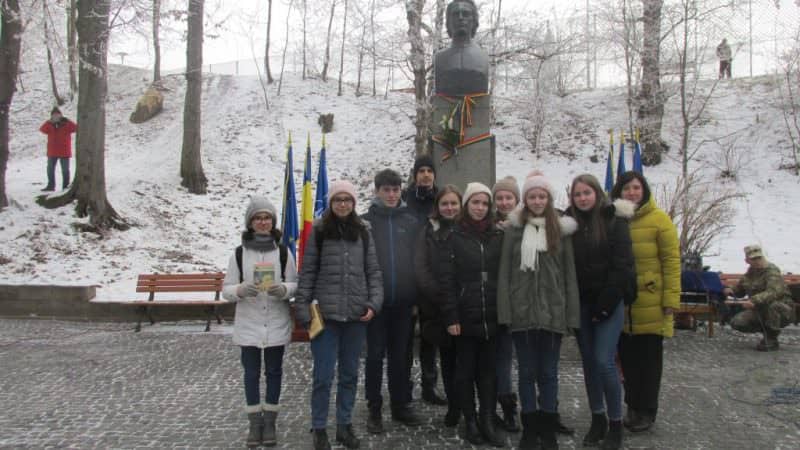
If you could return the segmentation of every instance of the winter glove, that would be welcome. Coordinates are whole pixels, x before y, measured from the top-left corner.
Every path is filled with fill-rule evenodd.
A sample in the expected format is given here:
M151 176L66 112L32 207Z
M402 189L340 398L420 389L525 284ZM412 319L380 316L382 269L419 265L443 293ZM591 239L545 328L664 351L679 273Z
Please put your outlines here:
M267 291L268 295L282 299L286 296L288 291L286 287L283 283L278 283L270 286Z
M602 290L596 302L591 309L592 322L601 322L609 318L623 298L622 292L617 287L608 287Z
M259 289L255 284L251 283L242 283L237 286L236 293L239 298L254 297L259 294Z

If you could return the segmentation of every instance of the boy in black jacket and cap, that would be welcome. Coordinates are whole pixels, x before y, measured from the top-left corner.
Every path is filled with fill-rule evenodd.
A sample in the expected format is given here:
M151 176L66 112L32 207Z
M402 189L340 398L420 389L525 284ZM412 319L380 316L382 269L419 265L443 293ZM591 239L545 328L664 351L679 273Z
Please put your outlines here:
M387 358L388 385L391 403L392 418L407 425L418 425L422 422L410 407L407 351L412 320L412 311L416 298L416 285L413 267L413 252L419 227L417 220L401 200L401 176L390 168L377 173L374 180L376 195L366 214L362 218L370 223L383 276L384 300L382 311L369 323L367 333L367 355L365 367L365 388L369 411L367 427L368 432L376 434L383 432L381 409L383 401L381 393L383 370L383 358Z

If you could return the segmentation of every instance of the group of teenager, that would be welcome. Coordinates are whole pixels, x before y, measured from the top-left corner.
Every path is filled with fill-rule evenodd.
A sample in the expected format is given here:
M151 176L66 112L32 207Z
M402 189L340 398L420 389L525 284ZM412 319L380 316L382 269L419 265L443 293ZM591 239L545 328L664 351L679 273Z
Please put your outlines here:
M446 404L445 427L456 427L463 419L465 439L471 443L504 447L505 438L498 428L520 432L519 449L558 449L557 433L573 431L563 425L558 414L558 368L562 339L575 335L580 350L592 422L582 444L610 449L622 448L623 425L631 431L646 431L656 419L662 363L662 338L672 334L672 310L679 306L680 262L676 229L665 213L656 207L646 180L636 172L622 174L609 199L594 175L584 174L571 181L567 210L556 209L556 185L540 171L532 171L520 184L508 176L491 187L473 181L462 193L455 185L436 187L434 162L426 155L415 160L412 184L403 191L401 174L387 168L374 177L375 194L365 215L356 214L358 197L354 185L344 179L330 184L327 211L314 223L298 273L291 253L281 249L276 209L265 197L253 197L247 207L241 247L231 256L223 290L224 298L237 303L233 337L241 352L249 427L247 445L275 445L284 349L292 332L291 304L297 321L308 328L314 307L320 311L325 328L309 342L313 359L311 422L314 449L330 449L327 427L333 378L337 378L335 441L350 449L360 446L351 420L359 378L359 359L366 346L364 381L368 411L366 431L383 434L383 364L386 359L390 418L409 427L423 423L413 406L410 349L418 316L423 373L423 400ZM265 291L254 283L253 266L266 263L281 268L280 278ZM518 365L519 415L511 378L513 353ZM436 390L436 353L440 364L446 400ZM623 418L623 387L615 356L620 355L628 414ZM262 359L268 388L263 401L259 393ZM495 414L499 402L503 417Z

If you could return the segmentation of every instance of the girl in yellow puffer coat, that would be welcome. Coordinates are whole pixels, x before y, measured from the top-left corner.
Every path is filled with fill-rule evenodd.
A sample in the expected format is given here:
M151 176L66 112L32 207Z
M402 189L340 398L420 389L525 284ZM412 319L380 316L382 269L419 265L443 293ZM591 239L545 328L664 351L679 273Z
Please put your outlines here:
M663 338L673 336L673 312L680 306L680 251L676 227L666 213L656 206L646 179L640 173L629 171L620 176L612 192L612 198L622 198L633 202L638 206L630 225L630 231L637 275L637 298L626 315L626 321L619 345L619 354L624 375L625 399L628 409L623 424L632 432L645 431L653 425L656 416L663 363Z

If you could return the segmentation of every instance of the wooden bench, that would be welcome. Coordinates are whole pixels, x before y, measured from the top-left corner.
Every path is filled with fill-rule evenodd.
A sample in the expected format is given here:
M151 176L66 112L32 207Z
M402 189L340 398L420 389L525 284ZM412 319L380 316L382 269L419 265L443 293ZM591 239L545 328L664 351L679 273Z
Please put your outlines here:
M223 322L218 312L217 307L228 302L220 298L225 273L219 272L212 273L164 274L139 274L137 282L136 292L150 294L147 300L96 302L97 303L113 303L138 307L139 316L135 330L137 332L141 331L141 322L146 316L152 324L156 323L150 310L155 307L166 306L199 307L205 308L207 316L206 331L210 331L211 321L215 316L219 325ZM155 299L156 293L198 293L205 292L214 293L213 299L206 300L173 298L169 299Z
M681 292L680 299L680 306L678 313L688 314L694 317L696 315L705 315L707 318L707 324L706 331L708 337L714 337L714 323L717 319L717 310L715 304L710 301L709 293Z

